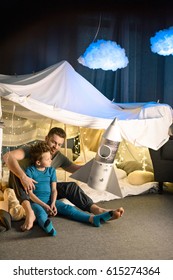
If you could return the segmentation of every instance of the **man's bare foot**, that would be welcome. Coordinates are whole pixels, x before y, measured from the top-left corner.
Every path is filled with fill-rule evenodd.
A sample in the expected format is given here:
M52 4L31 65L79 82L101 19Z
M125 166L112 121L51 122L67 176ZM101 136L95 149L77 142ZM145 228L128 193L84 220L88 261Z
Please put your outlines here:
M124 211L123 207L121 207L117 209L112 211L113 212L113 216L112 216L111 220L117 219L123 216L124 212Z
M26 216L24 224L21 226L21 230L24 231L30 230L33 226L33 224L36 218L33 210L29 201L28 200L24 200L22 203L22 207L24 208L25 212L25 216Z
M90 209L91 213L95 214L95 215L103 213L108 211L112 211L113 213L113 215L111 219L109 220L114 220L119 218L123 216L124 212L124 211L123 207L118 208L114 210L110 209L105 209L100 207L95 204L93 204Z
M36 218L34 213L32 210L29 215L26 216L24 224L21 226L21 230L23 231L27 231L31 229L33 226L33 224Z

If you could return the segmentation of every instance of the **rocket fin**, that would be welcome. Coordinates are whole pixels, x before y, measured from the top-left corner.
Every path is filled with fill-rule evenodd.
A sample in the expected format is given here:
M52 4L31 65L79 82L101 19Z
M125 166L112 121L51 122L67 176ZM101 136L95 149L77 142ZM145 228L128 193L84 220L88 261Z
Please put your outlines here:
M92 166L93 164L94 158L92 159L84 165L78 170L70 175L69 177L79 181L83 182L87 184L88 183L88 179L90 175ZM107 191L121 198L123 198L123 195L117 178L116 173L114 168L112 168L111 174L105 191Z
M106 191L107 191L121 198L123 198L123 195L120 187L119 184L116 174L115 170L113 167L111 173L107 186Z
M92 159L84 165L78 170L70 175L69 177L82 182L86 183L88 182L88 178L90 174L92 165L93 165L94 158Z

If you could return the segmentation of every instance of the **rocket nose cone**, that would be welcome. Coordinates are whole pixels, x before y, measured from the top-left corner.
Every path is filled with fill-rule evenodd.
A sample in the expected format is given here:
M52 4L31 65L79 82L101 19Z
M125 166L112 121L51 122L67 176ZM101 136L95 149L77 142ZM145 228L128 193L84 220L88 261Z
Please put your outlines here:
M103 136L105 139L109 139L109 140L118 142L122 141L120 130L118 125L117 118L115 118L106 130L103 135Z
M111 125L115 125L117 121L117 118L116 118L112 121Z

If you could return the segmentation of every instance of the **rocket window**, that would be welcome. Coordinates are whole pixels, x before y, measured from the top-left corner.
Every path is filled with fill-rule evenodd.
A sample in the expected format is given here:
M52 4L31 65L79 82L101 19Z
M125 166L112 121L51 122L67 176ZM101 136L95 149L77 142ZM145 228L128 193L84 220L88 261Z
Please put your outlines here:
M107 158L111 155L111 151L110 147L106 146L107 145L102 145L99 150L98 153L101 158Z

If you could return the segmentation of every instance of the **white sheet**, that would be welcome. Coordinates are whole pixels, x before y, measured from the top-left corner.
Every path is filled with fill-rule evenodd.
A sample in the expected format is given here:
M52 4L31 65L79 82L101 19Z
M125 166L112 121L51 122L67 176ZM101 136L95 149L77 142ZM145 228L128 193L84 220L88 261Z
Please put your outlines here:
M118 119L117 125L119 126L123 138L136 145L149 147L157 150L169 139L168 130L172 122L172 109L169 105L156 103L152 102L139 104L135 106L125 104L125 110L122 105L113 103L108 99L91 84L74 70L72 66L67 61L63 61L35 74L16 76L12 76L0 75L0 96L12 101L28 109L45 117L67 124L85 127L106 129L115 117ZM19 114L21 117L21 110Z
M124 198L131 195L139 195L148 191L153 188L157 189L158 182L152 182L146 183L142 185L132 185L128 183L127 176L118 180L121 190L123 194L123 198ZM92 198L93 202L95 203L103 201L108 201L116 199L120 199L120 197L106 191L102 192L100 192L96 190L91 188L86 184L78 181L78 185L82 188L87 195ZM64 202L73 205L67 199L63 199ZM69 180L72 181L72 180L73 179ZM118 172L117 175L118 177Z

